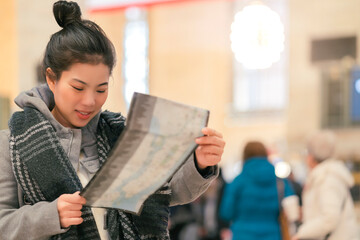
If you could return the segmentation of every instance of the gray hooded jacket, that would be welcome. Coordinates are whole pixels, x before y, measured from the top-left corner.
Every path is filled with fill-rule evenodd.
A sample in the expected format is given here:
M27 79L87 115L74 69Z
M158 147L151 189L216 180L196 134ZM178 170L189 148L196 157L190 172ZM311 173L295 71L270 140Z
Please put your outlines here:
M57 208L57 200L50 202L39 202L33 205L28 205L24 202L22 190L17 183L13 172L10 158L9 143L10 130L1 130L0 136L0 239L47 239L53 235L60 234L67 230L61 228ZM87 175L91 176L99 169L99 165L96 144L96 130L99 114L90 121L87 126L80 129L73 129L64 127L56 121L49 109L53 109L54 103L53 96L46 84L28 91L21 93L15 100L16 104L22 108L27 106L34 107L40 111L51 123L55 130L58 137L74 168ZM186 162L175 174L170 182L170 187L172 191L171 200L171 205L185 204L192 201L204 192L218 173L218 167L212 167L205 178L197 169L192 155ZM79 162L80 151L84 153L84 158Z

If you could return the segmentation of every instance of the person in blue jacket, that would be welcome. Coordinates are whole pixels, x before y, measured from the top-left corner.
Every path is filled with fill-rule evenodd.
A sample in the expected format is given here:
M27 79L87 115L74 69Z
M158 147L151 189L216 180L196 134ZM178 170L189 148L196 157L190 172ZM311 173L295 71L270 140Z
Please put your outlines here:
M225 220L231 221L231 229L233 236L233 240L241 239L244 240L281 240L281 234L278 220L279 216L279 204L277 188L277 180L274 167L269 161L267 157L267 151L265 147L261 142L254 141L247 143L244 149L243 156L244 163L242 172L229 184L226 186L220 208L220 217ZM284 198L294 194L287 180L284 180Z

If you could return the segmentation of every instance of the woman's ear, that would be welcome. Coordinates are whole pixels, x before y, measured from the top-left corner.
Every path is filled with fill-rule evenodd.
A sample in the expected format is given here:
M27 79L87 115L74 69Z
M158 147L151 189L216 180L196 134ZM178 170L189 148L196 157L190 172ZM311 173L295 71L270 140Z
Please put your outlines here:
M53 72L51 68L48 67L46 70L46 81L51 91L54 92L56 80L56 76L54 72Z

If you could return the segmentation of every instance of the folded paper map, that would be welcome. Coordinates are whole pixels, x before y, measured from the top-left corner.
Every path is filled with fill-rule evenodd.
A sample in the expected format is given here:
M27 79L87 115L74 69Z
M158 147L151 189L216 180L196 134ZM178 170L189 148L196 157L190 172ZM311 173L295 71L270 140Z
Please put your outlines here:
M106 161L96 174L82 191L81 194L87 201L86 205L92 207L115 208L139 214L142 208L143 202L153 193L166 183L188 158L193 152L196 147L195 139L203 135L201 129L207 125L209 111L160 98L144 94L135 93L132 99L125 129L124 129Z

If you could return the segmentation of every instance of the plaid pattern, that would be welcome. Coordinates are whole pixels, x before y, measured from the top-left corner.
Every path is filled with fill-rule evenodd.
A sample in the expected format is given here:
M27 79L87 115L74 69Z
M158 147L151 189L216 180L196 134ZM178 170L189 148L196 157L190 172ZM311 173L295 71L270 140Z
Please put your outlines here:
M82 189L81 183L67 155L63 149L50 122L38 111L32 108L24 108L24 112L18 112L14 113L9 123L10 133L10 147L11 157L14 174L24 193L25 197L30 204L34 204L40 201L53 201L58 198L61 194L73 193ZM77 226L73 226L65 233L51 237L53 239L100 239L90 207L84 207L82 210L83 223Z
M31 108L24 108L24 111L14 113L9 123L10 133L10 148L12 165L15 176L24 193L25 198L31 205L41 201L52 201L58 198L61 194L70 193L81 190L82 186L78 177L61 145L51 124L38 110ZM161 239L169 239L167 224L169 212L170 191L168 183L146 200L140 216L134 216L119 210L111 209L107 210L107 229L111 239L146 239L150 240ZM108 154L125 126L125 118L119 114L105 111L100 116L97 133L97 146L100 164L104 164ZM82 239L91 240L100 239L94 218L89 207L83 207L82 211L83 223L72 227L65 233L54 236L50 239Z

